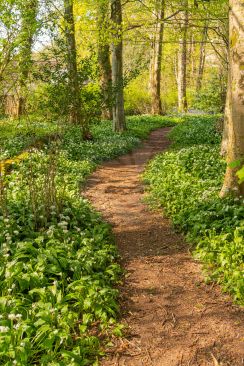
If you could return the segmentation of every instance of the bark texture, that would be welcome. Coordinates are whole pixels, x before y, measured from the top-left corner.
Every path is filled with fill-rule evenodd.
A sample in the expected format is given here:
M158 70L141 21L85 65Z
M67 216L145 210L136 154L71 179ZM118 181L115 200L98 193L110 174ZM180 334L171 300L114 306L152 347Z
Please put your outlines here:
M75 29L73 7L73 0L64 0L64 11L65 27L65 31L67 50L67 66L69 82L69 91L68 89L69 97L69 105L70 123L75 124L81 124L83 128L83 132L85 130L83 120L82 122L81 107L81 102L79 80L77 66L77 54L76 50Z
M163 21L165 12L165 0L156 0L156 12L157 22L153 36L152 45L152 54L150 68L150 89L152 101L152 106L151 113L155 115L163 114L161 98L161 70L163 46L163 41L164 25Z
M124 109L124 97L123 74L123 52L122 29L122 8L120 0L111 0L111 18L113 26L114 33L112 45L112 74L113 96L114 99L113 104L113 127L115 132L121 132L126 130L125 116Z
M231 83L232 82L228 81L227 90L226 100L224 118L223 133L222 137L221 148L221 156L225 157L227 153L228 147L229 134L229 130L231 114L231 108L230 104L231 100ZM228 80L230 77L230 71L229 73Z
M188 19L188 0L184 0L183 5L184 10L182 11L181 22L182 26L182 30L181 31L182 35L179 41L178 67L178 110L180 113L187 112L187 96L186 92L187 84L187 41Z
M244 4L243 0L230 0L230 27L229 31L230 37L230 50L229 55L230 55L229 78L229 102L228 111L229 115L228 122L228 135L227 158L227 163L229 164L235 161L242 160L244 159ZM226 172L222 189L220 195L224 196L231 192L238 194L244 195L244 184L239 184L235 169L228 165Z

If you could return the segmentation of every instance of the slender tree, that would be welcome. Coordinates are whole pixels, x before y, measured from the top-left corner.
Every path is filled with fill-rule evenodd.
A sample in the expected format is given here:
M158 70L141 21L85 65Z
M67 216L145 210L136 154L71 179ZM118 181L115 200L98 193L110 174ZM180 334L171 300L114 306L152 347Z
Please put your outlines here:
M228 103L228 107L226 108L228 115L226 118L228 119L228 131L227 162L228 164L222 189L220 194L222 197L231 192L238 194L244 195L244 183L239 184L235 168L229 164L239 160L243 162L244 156L244 67L243 69L244 61L244 5L242 0L230 0L229 27L230 46L229 55L229 76Z
M188 19L188 0L184 0L182 4L183 8L180 21L181 21L181 37L179 41L178 65L178 111L181 112L186 112L188 107L187 102L187 96L186 92L187 84L187 41Z
M64 13L65 27L65 31L67 50L67 68L68 72L69 86L68 95L70 103L70 122L73 124L78 124L82 125L84 136L86 132L84 124L82 119L81 110L82 106L81 105L80 89L78 72L77 63L77 56L76 45L75 32L74 15L73 4L73 0L64 0Z
M103 100L102 113L102 118L112 120L113 116L112 107L112 71L110 57L110 46L108 40L109 18L109 0L99 0L98 5L98 30L99 34L98 41L98 59L100 75L100 83Z
M123 132L126 128L124 108L124 97L123 64L123 54L122 19L122 11L121 0L111 0L111 18L113 29L112 55L112 80L114 97L113 106L113 125L114 131L119 132Z
M152 106L151 113L155 115L162 114L161 89L161 80L162 58L163 44L164 22L163 22L165 11L165 0L156 0L156 16L157 20L155 28L155 32L153 33L152 40L152 55L150 65L150 89L152 101Z
M26 105L26 98L27 84L31 66L32 64L32 50L33 40L35 33L37 29L37 23L36 19L38 6L38 0L27 0L26 2L21 4L21 26L19 38L19 82L18 99L17 118L25 113Z

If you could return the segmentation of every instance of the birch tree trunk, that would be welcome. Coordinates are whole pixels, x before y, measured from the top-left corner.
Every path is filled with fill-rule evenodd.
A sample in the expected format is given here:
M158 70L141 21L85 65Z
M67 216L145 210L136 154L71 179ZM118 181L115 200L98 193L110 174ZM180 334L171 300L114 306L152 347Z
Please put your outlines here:
M75 29L73 7L73 0L64 0L64 13L65 27L65 31L67 50L67 65L69 84L69 113L70 123L75 124L81 124L83 129L83 134L86 134L85 130L85 126L82 119L81 110L81 102L79 80L78 76L77 63L76 41L75 38Z
M27 0L26 4L21 4L21 28L19 38L20 45L19 48L19 82L17 106L17 118L26 113L27 84L32 63L32 51L33 39L37 28L37 24L36 20L38 5L38 0Z
M207 39L208 26L206 24L203 30L201 45L200 50L200 57L198 71L196 85L196 93L199 93L200 89L201 91L203 76L204 72L206 53L205 55L206 45L205 43Z
M222 197L230 193L234 193L238 195L244 195L244 184L239 184L235 169L228 164L239 160L243 162L244 156L244 5L243 0L230 0L230 13L229 17L230 21L230 28L229 32L230 42L230 52L229 81L229 105L228 110L229 112L228 127L227 166L226 172L222 189L220 195Z
M188 18L188 0L184 0L183 4L184 10L181 18L182 26L182 36L179 41L178 67L178 112L183 113L187 112L187 106L188 108L187 99L186 89L187 87L187 40Z
M162 109L161 94L161 71L163 44L164 23L163 22L165 11L165 0L157 0L156 3L157 22L155 32L153 36L152 54L150 68L150 89L152 101L152 106L151 113L155 115L159 115L163 113Z
M113 128L115 132L121 132L126 130L125 116L124 109L124 97L123 74L123 52L122 29L122 11L121 0L111 0L111 21L112 19L114 33L112 45L112 74L113 96L114 99L113 104Z
M109 25L108 17L109 11L109 0L100 0L98 8L98 29L99 33L98 46L98 59L100 75L100 85L103 99L102 114L102 118L105 119L112 120L113 116L112 109L112 72L110 58L110 47L108 43L107 36L107 32Z

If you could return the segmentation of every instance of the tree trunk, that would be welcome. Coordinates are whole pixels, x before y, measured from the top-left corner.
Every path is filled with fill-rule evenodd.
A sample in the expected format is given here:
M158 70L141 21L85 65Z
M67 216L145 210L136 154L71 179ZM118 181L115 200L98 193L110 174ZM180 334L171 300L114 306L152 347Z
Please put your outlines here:
M18 90L17 111L16 115L19 117L26 113L26 104L27 84L31 66L32 66L32 52L33 38L35 34L37 26L36 18L38 6L38 0L28 0L27 3L20 5L24 8L21 8L21 21L22 21L19 39L20 44L19 49L19 86Z
M75 38L75 29L73 7L73 0L64 0L64 9L65 31L67 51L67 65L69 84L68 96L69 100L69 113L70 123L75 124L81 124L82 126L84 135L86 134L84 122L82 119L81 110L81 102L79 80L78 76L77 63L76 41Z
M113 116L112 105L112 72L110 58L110 47L106 38L106 32L109 26L108 16L109 12L109 4L108 0L100 0L98 10L98 28L99 32L98 47L98 59L100 75L100 84L103 101L102 110L102 118L112 120Z
M234 193L238 195L244 195L244 184L239 184L236 172L237 168L233 168L229 164L236 161L243 161L244 157L244 66L244 8L242 0L230 0L230 36L230 52L229 81L229 103L228 136L227 159L228 164L222 189L220 195L221 197L225 196L229 193Z
M184 1L183 5L185 10L183 12L181 20L182 24L182 36L179 43L178 67L178 112L183 113L187 112L187 106L188 108L187 101L186 89L187 85L187 39L188 17L188 0L184 0Z
M202 40L200 50L200 57L198 71L196 85L196 93L199 93L201 89L202 85L203 76L204 72L205 63L206 53L205 55L206 45L205 43L207 39L208 26L206 24L203 30Z
M223 132L221 146L221 156L225 157L227 153L229 136L230 117L231 110L230 106L231 96L231 81L228 80L228 82L226 100L225 108L224 119ZM228 79L230 78L230 71L229 74Z
M152 106L151 113L154 115L159 115L163 113L162 109L161 94L161 66L162 62L163 40L164 24L163 22L165 10L165 0L157 0L156 5L157 19L157 23L154 35L153 36L152 55L150 67L150 89L152 100Z
M125 116L124 109L124 97L123 74L123 53L122 30L122 11L121 0L111 0L111 19L113 23L114 33L113 41L112 46L112 74L113 96L114 100L113 105L113 127L115 132L121 132L126 130Z

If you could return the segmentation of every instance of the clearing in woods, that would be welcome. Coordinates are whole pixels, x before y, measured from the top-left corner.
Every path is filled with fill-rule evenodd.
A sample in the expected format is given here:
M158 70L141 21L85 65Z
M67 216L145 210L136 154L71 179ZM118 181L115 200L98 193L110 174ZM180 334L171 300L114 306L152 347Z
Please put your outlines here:
M114 348L110 350L110 356L102 361L102 366L208 366L239 366L244 365L244 310L234 305L229 297L221 293L218 286L205 284L201 271L201 266L191 256L187 245L182 237L174 232L168 219L163 218L161 212L151 212L142 201L144 190L140 180L140 175L143 171L147 162L156 154L166 149L170 145L166 135L169 130L164 128L153 132L148 140L142 147L127 155L102 165L88 180L86 195L112 226L115 237L122 259L122 263L127 272L124 284L121 289L121 302L122 322L128 326L127 339L119 339Z

